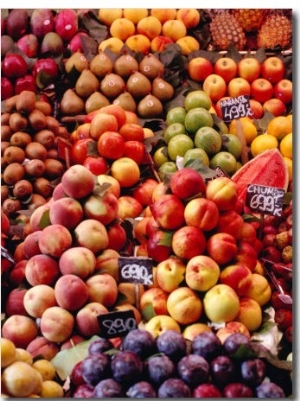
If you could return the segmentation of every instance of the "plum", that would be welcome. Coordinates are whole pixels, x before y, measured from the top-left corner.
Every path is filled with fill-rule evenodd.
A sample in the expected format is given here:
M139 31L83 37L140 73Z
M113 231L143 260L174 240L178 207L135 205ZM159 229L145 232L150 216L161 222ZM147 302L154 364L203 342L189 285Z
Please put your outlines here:
M86 357L82 362L81 368L82 370L82 376L86 383L94 386L104 379L108 377L110 371L109 366L110 368L110 359L106 354L102 353L103 354L93 354Z
M113 346L111 342L108 339L100 337L100 338L95 340L91 343L90 344L88 350L89 355L97 353L102 353L113 348Z
M273 382L264 382L262 383L256 387L256 394L257 398L274 398L272 399L279 398L285 398L285 394L282 388L275 383Z
M54 23L54 15L51 9L34 9L32 13L30 18L30 22L31 32L39 38L41 38L45 36L48 32L52 32L54 29L55 24Z
M146 381L141 381L136 383L129 388L126 393L127 397L132 398L156 398L156 391L152 385L148 382Z
M241 377L245 383L246 384L250 386L256 386L262 383L266 375L266 366L262 359L258 358L253 358L255 359L249 359L242 362L240 368Z
M223 388L223 396L226 398L250 398L254 396L252 389L248 386L242 383L238 382L232 382L234 383L230 383Z
M187 346L186 341L182 335L182 334L174 330L167 330L159 335L156 340L157 347L158 351L163 353L166 355L176 363L184 356L186 355L187 351Z
M119 383L115 380L112 378L107 378L102 380L95 386L94 391L92 397L97 398L119 398L123 396L123 389L120 383Z
M214 358L222 354L222 344L220 340L216 335L216 334L212 332L207 331L199 334L193 339L191 346L191 352L195 354L199 355L206 359L209 362Z
M72 398L86 398L91 399L94 395L94 387L88 384L82 384L77 387L76 388L73 393Z
M6 21L6 30L7 34L13 38L14 40L18 40L20 37L26 33L28 28L29 22L29 15L26 9L12 9L8 15Z
M151 382L158 386L162 384L166 380L174 376L176 372L175 370L175 366L172 360L166 355L155 355L147 360L145 364L145 368L147 376Z
M238 374L237 368L235 364L231 358L225 355L219 355L213 359L210 363L210 371L213 383L222 388L229 383L234 382L237 378L237 372Z
M180 378L192 388L207 381L209 377L209 364L202 356L195 354L189 354L184 357L178 362L177 369L178 374Z
M75 364L71 372L70 377L71 382L77 387L78 387L83 384L85 384L85 381L83 377L82 376L82 360Z
M191 397L191 391L187 384L181 379L179 378L171 378L166 380L161 384L161 385L158 390L158 398L187 398Z
M126 350L128 351L121 351L116 354L112 359L111 363L111 367L113 378L122 384L130 385L136 383L141 379L143 370L143 363L140 357L132 351Z
M241 345L242 345L248 348L247 349L251 350L251 342L249 338L245 335L237 332L238 333L233 333L228 336L225 340L223 344L223 349L225 353L229 356L233 356L237 351Z
M210 383L203 383L194 388L192 395L193 398L221 398L222 396L221 392L220 391L214 384Z
M155 339L149 331L142 329L136 329L129 332L124 339L122 345L124 350L129 350L134 352L139 355L143 359L145 359L152 355L156 352L156 343Z

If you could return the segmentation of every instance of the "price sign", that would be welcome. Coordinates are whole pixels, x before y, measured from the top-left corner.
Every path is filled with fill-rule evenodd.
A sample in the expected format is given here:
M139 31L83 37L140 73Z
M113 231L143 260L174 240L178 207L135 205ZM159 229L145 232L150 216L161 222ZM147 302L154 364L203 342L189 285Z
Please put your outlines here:
M153 261L151 258L135 257L119 257L118 260L120 277L120 281L124 282L137 283L147 285L153 284L153 271L152 273L153 265Z
M235 119L237 119L243 117L252 117L252 113L249 100L249 95L242 95L240 96L221 100L220 103L223 119L225 122L229 122Z
M247 188L246 203L251 209L251 210L259 212L276 216L281 216L285 191L281 189L274 187L265 186L253 184L249 184Z
M129 332L138 328L137 323L132 310L125 311L114 311L100 315L97 317L99 324L101 332L101 336L107 338L111 338L125 336Z

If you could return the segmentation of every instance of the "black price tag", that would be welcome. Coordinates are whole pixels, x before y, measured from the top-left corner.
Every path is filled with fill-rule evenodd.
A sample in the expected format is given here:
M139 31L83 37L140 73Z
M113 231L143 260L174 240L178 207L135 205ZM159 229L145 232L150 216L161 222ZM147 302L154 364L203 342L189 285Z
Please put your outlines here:
M229 122L235 119L237 119L243 117L253 117L252 113L249 100L249 95L242 95L240 96L221 100L220 103L223 118L224 122Z
M249 184L247 188L246 204L253 211L259 212L276 216L281 216L285 191L279 188L259 185L253 184Z
M217 166L213 169L215 170L217 175L216 174L216 178L219 177L228 177L229 179L229 175L219 166Z
M131 309L126 311L115 311L99 315L98 320L101 332L101 336L108 338L120 337L125 336L129 332L138 328L134 313Z
M137 283L147 285L153 284L153 271L152 273L153 265L153 261L151 258L135 257L119 257L118 260L120 277L120 281L124 282Z

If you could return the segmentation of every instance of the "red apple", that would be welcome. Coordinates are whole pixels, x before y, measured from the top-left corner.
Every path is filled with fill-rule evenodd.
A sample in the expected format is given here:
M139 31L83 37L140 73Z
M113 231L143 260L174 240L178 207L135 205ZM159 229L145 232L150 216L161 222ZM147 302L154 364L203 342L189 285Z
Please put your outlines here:
M85 159L89 156L96 156L97 152L97 141L96 141L90 137L85 137L83 138L78 140L73 143L71 148L70 153L71 164L84 164Z
M222 77L225 81L227 83L232 79L236 77L237 73L237 64L234 59L233 59L229 57L220 57L215 63L213 67L213 72L218 75Z
M22 50L25 55L30 58L35 57L37 56L39 43L38 42L38 38L33 33L29 33L19 38L16 44L19 49Z
M128 157L132 159L139 165L144 161L146 150L144 143L141 142L136 140L129 140L131 141L126 141L124 145L124 157Z
M6 54L2 62L1 71L3 75L4 76L10 78L15 78L22 77L27 73L28 67L26 62L24 58L20 54L8 53L10 54Z
M272 98L263 103L263 109L266 110L267 110L276 117L279 116L284 115L286 111L286 106L283 101L277 98Z
M49 75L49 76L51 80L55 80L58 76L58 72L59 72L57 63L56 62L53 58L47 57L49 58L42 58L37 60L34 65L32 69L32 74L35 78L39 75L37 74L43 73Z
M67 42L70 41L77 31L78 29L78 16L76 12L74 10L70 9L63 9L65 10L60 10L57 14L55 18L55 30L60 36L63 40Z
M250 95L251 91L251 87L249 82L245 79L240 77L235 77L228 83L227 88L227 92L229 97L237 97L243 95Z
M260 74L261 65L259 61L254 57L245 56L245 57L240 60L237 65L237 72L238 76L242 78L247 80L250 83L254 81L255 79L259 78Z
M261 102L259 103L263 103L271 98L273 94L273 85L267 79L263 78L258 78L251 82L251 92L250 96L255 100Z
M184 226L174 232L172 239L172 247L174 254L180 258L185 259L185 260L190 259L195 256L200 255L205 251L206 243L206 238L203 232L198 227Z
M150 207L151 212L154 218L161 228L169 230L175 230L184 225L185 222L184 217L184 205L182 201L176 196L172 194L165 194L160 197L160 199L153 203Z
M186 167L177 171L171 176L170 185L171 190L174 195L181 199L187 199L197 195L198 196L202 196L205 194L206 188L205 182L202 176L195 170L191 168Z
M293 85L291 80L287 79L283 79L279 81L274 85L274 97L279 99L283 101L283 103L288 104L292 102L293 96Z
M118 204L118 199L110 192L104 192L104 195L96 195L92 194L85 199L83 203L83 212L85 217L89 219L94 219L100 222L105 225L110 223L117 217L119 205Z
M207 243L207 252L209 256L213 259L220 265L224 265L234 260L237 254L238 250L236 239L232 235L225 233L216 233L208 238Z
M147 178L137 186L133 191L133 197L139 201L142 205L144 207L148 206L153 203L152 202L152 198L153 192L157 186L158 185L158 181L153 178Z
M213 73L213 66L211 62L207 59L203 57L196 57L191 59L188 63L187 70L188 74L191 79L199 82L203 82L207 76L208 76Z
M85 167L89 170L95 175L97 176L101 174L105 174L108 172L109 166L107 161L104 157L98 156L88 156L84 159L83 166Z
M111 224L107 227L107 231L109 240L108 248L113 250L120 251L123 249L127 241L127 236L126 231L119 221Z
M11 97L15 94L14 91L14 86L12 82L9 78L2 76L1 79L1 100L5 100Z
M285 66L281 58L280 58L276 56L272 56L267 58L263 61L263 62L261 66L261 76L266 79L270 81L273 84L275 84L284 78L285 70Z
M203 89L209 96L212 101L212 102L216 102L223 97L224 97L227 91L227 85L225 79L220 76L216 74L211 74L207 76L203 82Z
M118 206L118 216L121 220L125 220L128 218L137 218L142 213L143 207L141 203L134 197L130 195L122 195L124 196L120 196L117 200Z

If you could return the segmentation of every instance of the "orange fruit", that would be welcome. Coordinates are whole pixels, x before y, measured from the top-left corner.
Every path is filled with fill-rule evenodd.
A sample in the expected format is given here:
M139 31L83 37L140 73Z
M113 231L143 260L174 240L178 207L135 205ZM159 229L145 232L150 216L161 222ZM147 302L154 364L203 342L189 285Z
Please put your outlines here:
M293 158L293 154L292 139L292 133L288 133L280 142L279 147L281 154L285 157L287 157L291 159Z
M292 121L289 120L291 119L284 116L278 116L276 117L270 121L267 127L267 133L276 137L279 141L285 137L288 134L292 132Z
M283 157L284 160L287 166L289 178L289 183L292 180L293 176L293 163L291 159L287 157Z
M243 130L243 134L244 134L247 145L250 145L255 138L256 138L258 134L257 129L252 119L248 117L241 117L239 120L241 123ZM237 120L232 120L229 126L229 133L236 135L237 135Z
M265 134L261 134L263 135L258 135L252 142L250 146L250 150L253 157L254 157L266 150L277 148L279 144L277 138L271 135Z

